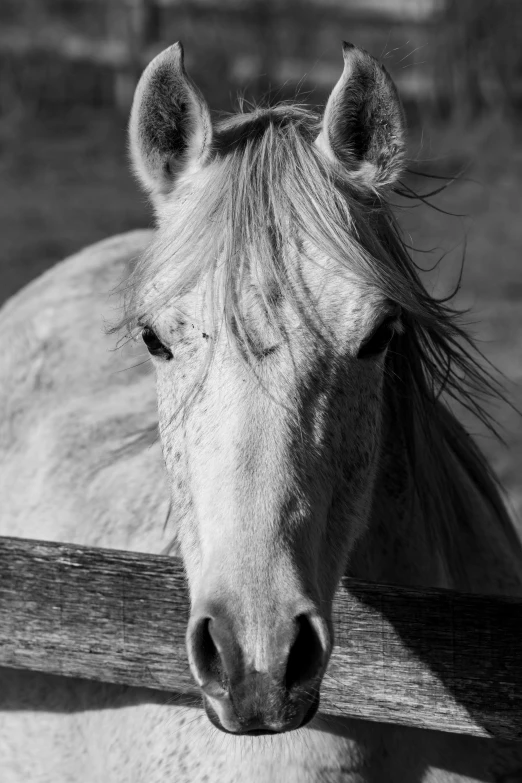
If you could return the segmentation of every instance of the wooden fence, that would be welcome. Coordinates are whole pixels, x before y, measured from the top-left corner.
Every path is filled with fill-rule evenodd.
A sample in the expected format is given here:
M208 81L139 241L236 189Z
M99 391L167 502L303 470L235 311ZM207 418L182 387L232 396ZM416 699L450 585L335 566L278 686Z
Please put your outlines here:
M522 599L460 594L452 591L411 589L344 579L339 589L334 606L335 649L322 689L322 712L505 740L522 740ZM188 668L184 643L188 598L181 562L172 558L9 538L0 540L0 665L17 668L177 692L196 693Z

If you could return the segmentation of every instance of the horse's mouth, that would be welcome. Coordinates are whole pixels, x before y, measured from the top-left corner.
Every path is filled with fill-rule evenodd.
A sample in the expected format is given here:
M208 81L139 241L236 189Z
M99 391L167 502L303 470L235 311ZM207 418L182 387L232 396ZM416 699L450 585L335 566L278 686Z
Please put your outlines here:
M260 716L256 716L246 720L236 714L231 705L227 711L227 720L228 726L225 726L208 698L204 694L203 701L207 716L213 726L225 733L237 736L262 736L282 734L303 728L315 717L319 707L320 697L317 692L304 715L293 714L291 718L279 720L267 720Z

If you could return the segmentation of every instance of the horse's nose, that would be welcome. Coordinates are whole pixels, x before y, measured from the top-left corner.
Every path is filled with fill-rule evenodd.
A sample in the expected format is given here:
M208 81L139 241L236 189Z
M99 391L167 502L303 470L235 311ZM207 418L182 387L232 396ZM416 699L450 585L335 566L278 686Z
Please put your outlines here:
M236 733L250 733L281 732L300 727L312 718L318 707L320 681L327 664L331 645L327 624L317 613L311 611L296 613L287 620L278 620L250 637L245 633L238 635L226 613L214 611L191 619L187 634L188 653L193 673L204 694L208 716L217 727ZM249 638L257 639L257 643L249 642Z

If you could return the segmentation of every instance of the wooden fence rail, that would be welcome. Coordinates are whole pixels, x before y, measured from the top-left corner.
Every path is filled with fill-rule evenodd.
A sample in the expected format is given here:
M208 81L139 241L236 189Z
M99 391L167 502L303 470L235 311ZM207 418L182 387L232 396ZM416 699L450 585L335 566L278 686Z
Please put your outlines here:
M473 735L515 740L522 740L522 599L457 594L453 591L410 589L343 579L333 608L336 644L322 690L322 712ZM0 665L10 667L178 692L196 692L187 665L184 643L188 598L181 562L172 558L0 537Z

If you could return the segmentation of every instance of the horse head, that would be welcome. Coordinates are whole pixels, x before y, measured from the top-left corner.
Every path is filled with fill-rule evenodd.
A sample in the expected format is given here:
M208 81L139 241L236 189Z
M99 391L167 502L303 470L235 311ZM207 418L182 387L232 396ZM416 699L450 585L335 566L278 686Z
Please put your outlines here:
M143 74L136 91L130 122L130 145L136 174L152 197L157 216L156 238L136 269L130 309L153 360L156 372L161 439L174 502L180 510L179 541L192 599L187 644L190 665L213 724L229 732L251 734L287 731L305 725L317 711L321 683L333 645L331 608L335 590L369 517L380 450L385 358L389 344L401 330L400 307L379 282L372 257L383 253L378 227L383 223L382 195L399 177L404 152L403 116L396 90L386 71L369 54L345 43L343 72L328 101L322 118L300 107L259 108L213 124L207 104L185 72L182 47L178 43L157 56Z

